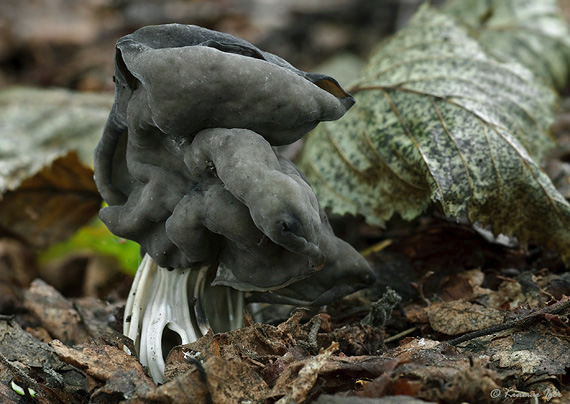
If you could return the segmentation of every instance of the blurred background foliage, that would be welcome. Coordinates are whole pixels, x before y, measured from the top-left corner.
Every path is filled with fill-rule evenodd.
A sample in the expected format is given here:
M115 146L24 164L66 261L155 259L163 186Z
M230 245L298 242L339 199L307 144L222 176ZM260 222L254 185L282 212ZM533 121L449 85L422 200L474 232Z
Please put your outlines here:
M20 239L41 252L39 264L44 266L78 252L91 252L115 256L122 270L132 275L140 262L138 244L113 236L97 218L93 197L89 201L90 207L75 222L58 225L55 217L42 226L40 243L33 229L38 217L47 215L38 206L44 205L45 190L33 188L34 208L29 207L31 190L27 189L25 198L16 193L20 186L44 168L65 160L67 151L77 151L83 164L88 167L92 166L91 151L98 140L104 121L102 117L112 101L113 88L114 48L117 39L145 25L171 23L193 24L229 33L247 40L259 47L285 58L300 69L325 71L346 85L354 78L375 45L404 24L422 2L417 0L237 0L184 1L176 0L87 0L79 2L71 0L3 0L0 4L0 88L5 88L0 99L4 112L0 114L0 131L5 131L4 142L0 142L0 166L4 182L0 190L0 206L6 219L0 221L0 236ZM65 201L59 212L69 211L77 199ZM49 184L52 194L64 191L56 181ZM75 92L96 94L97 98L79 95ZM14 222L25 224L16 230ZM69 238L78 226L80 230Z
M33 115L32 124L47 125L38 131L19 118L16 126L12 117L0 116L0 204L13 189L2 185L2 176L11 170L21 172L22 155L17 166L8 159L14 145L7 141L10 137L20 139L50 130L57 135L35 148L28 149L23 159L30 163L51 164L55 158L64 158L67 151L78 149L82 164L88 167L93 163L87 150L94 148L101 129L90 125L91 136L86 140L75 139L71 148L63 116L73 119L78 114L73 110L78 104L77 92L97 95L97 100L83 98L89 115L82 116L83 123L93 115L102 127L101 111L113 101L114 46L117 39L145 25L171 23L193 24L229 33L242 38L267 51L277 54L303 70L316 71L333 75L345 87L356 78L360 68L382 40L404 25L424 1L420 0L119 0L1 0L0 5L0 95L3 111L9 103L16 116ZM87 250L116 256L121 268L131 275L139 263L138 245L112 236L96 218L96 210L92 208L81 217L87 225L61 245L58 238L49 239L53 245L47 250L45 245L38 247L21 235L12 233L0 224L0 237L21 239L43 253L40 260L42 265L61 259L72 252ZM34 95L21 102L7 91L18 87L58 90ZM570 0L560 0L560 7L567 21L570 17ZM27 207L21 206L19 210L34 218ZM45 106L40 115L34 115L39 104ZM432 0L430 4L441 5L444 0ZM4 210L5 216L12 216L13 211ZM346 228L343 236L350 237L350 230ZM16 182L20 183L26 178L18 178ZM70 91L68 99L64 93Z
M404 24L422 2L417 0L198 0L87 0L79 2L72 0L3 0L0 4L0 85L23 84L42 86L56 86L86 91L112 91L113 57L115 40L145 25L171 23L194 24L235 35L284 58L300 69L309 70L339 53L348 53L365 60L371 49L383 38Z

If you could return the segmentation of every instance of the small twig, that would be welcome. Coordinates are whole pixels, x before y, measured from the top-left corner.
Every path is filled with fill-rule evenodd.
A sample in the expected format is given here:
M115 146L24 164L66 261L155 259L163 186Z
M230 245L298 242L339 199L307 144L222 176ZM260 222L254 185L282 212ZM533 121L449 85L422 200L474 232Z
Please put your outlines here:
M245 357L245 361L246 360L256 366L262 369L263 369L267 366L266 365L249 357Z
M399 340L400 338L404 337L409 334L417 330L417 327L413 327L399 333L385 339L384 338L384 343L389 343L393 341Z
M190 357L185 358L188 362L195 366L198 372L199 378L205 389L206 395L205 400L206 404L213 404L213 400L211 394L208 382L208 375L202 364L199 360L195 358L190 356Z
M418 282L416 286L421 299L425 302L427 307L431 306L431 302L425 297L423 289L424 284L428 278L432 276L435 273L432 271L427 271Z
M570 297L564 296L560 301L528 314L526 314L518 318L499 325L472 332L448 341L449 345L457 345L463 342L476 338L499 332L511 328L517 328L529 325L537 321L546 314L555 314L569 307L570 307Z

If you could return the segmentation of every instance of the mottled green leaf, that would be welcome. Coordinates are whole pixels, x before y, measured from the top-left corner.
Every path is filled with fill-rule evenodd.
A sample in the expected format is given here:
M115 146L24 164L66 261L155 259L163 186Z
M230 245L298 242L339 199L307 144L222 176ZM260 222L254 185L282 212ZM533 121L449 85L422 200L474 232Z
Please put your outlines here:
M423 6L408 26L385 43L372 58L352 90L358 103L342 120L321 125L307 137L300 162L322 204L338 214L350 213L363 215L369 223L381 226L396 213L407 219L415 218L433 201L437 201L446 215L492 225L495 232L518 236L522 243L535 242L557 248L570 257L570 206L540 169L540 163L553 144L548 134L556 96L550 89L539 84L531 72L518 65L502 64L487 56L475 40L447 16Z
M556 0L492 0L488 1L474 0L452 0L447 2L444 10L448 13L457 17L472 28L472 33L488 53L500 61L507 62L517 62L528 68L547 84L558 89L563 89L568 82L570 67L570 38L567 26Z

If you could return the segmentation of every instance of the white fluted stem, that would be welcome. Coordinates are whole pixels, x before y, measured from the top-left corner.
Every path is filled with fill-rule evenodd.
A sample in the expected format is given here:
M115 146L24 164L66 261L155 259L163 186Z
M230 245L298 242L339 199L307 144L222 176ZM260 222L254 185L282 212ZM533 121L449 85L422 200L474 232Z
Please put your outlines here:
M168 352L163 352L163 334L166 328L177 334L182 345L193 342L209 331L210 325L207 315L208 303L213 298L225 300L227 312L222 314L216 313L216 323L224 323L223 329L233 329L241 327L243 320L243 293L227 288L223 294L213 293L209 297L206 285L207 266L198 270L184 269L168 270L157 265L149 255L145 255L139 267L126 303L123 328L125 335L132 339L142 364L148 367L154 381L161 384L164 380L165 358ZM190 272L197 272L193 276Z

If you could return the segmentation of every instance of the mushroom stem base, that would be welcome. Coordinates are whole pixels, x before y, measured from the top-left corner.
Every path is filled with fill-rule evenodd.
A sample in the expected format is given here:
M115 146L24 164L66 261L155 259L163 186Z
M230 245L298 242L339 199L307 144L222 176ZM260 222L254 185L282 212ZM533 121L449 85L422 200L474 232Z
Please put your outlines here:
M123 331L126 336L132 339L142 364L148 367L154 381L161 384L164 380L165 360L169 350L166 335L176 336L174 345L191 343L212 329L209 319L212 319L214 331L222 331L241 327L243 319L243 293L229 288L210 287L206 283L208 268L194 269L190 268L170 270L161 267L147 254L143 258L136 275L126 303L124 316Z

